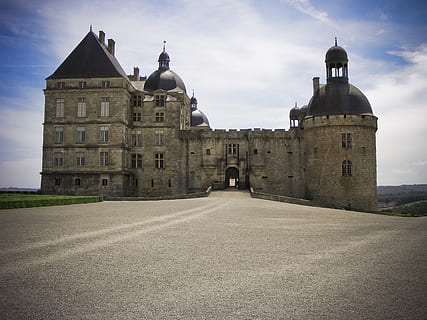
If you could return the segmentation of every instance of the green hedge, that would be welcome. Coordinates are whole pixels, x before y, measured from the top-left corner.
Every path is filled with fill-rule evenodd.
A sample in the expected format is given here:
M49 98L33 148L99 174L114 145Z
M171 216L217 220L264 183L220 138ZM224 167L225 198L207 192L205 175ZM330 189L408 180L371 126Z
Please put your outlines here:
M52 206L62 205L77 204L97 202L103 201L103 198L98 196L65 196L43 195L16 194L15 194L4 194L0 196L0 209L27 208L31 207Z

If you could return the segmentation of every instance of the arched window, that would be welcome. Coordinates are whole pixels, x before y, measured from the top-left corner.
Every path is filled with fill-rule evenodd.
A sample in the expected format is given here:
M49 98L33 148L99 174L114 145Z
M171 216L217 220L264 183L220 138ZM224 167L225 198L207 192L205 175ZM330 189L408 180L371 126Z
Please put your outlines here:
M342 176L345 177L351 177L352 175L352 162L349 160L344 160L342 163Z

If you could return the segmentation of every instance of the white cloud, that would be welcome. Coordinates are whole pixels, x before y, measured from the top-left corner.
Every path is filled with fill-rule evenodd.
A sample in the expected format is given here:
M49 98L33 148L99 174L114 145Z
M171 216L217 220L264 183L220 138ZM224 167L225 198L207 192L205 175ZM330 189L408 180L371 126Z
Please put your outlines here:
M309 0L281 0L282 2L290 4L292 7L299 11L325 23L332 24L332 21L329 19L328 14L326 11L319 10L314 7Z

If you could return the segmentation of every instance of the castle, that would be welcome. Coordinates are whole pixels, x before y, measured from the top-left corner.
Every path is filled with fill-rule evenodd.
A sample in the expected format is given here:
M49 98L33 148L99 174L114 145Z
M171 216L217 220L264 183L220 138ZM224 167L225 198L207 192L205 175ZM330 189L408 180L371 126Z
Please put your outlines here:
M91 30L50 77L46 78L43 142L43 157L41 191L46 194L101 195L108 197L174 197L204 191L211 185L213 189L236 188L252 188L260 192L310 200L319 205L371 211L376 209L376 141L377 120L367 99L362 92L348 82L348 59L346 51L335 43L326 53L326 84L319 84L319 77L313 78L313 95L307 106L290 109L290 129L211 130L207 116L198 108L197 98L188 95L184 82L170 67L170 57L164 47L158 59L159 67L148 78L140 76L138 67L130 76L123 70L115 56L115 42L111 39L106 40L103 30L97 35Z

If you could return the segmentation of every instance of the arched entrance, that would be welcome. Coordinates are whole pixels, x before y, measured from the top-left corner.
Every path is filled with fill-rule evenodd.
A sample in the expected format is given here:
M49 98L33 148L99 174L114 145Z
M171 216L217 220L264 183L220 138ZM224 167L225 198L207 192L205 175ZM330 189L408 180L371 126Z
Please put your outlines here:
M237 168L233 167L229 167L226 171L225 177L226 175L225 183L225 187L228 188L238 188L239 186L239 171Z

